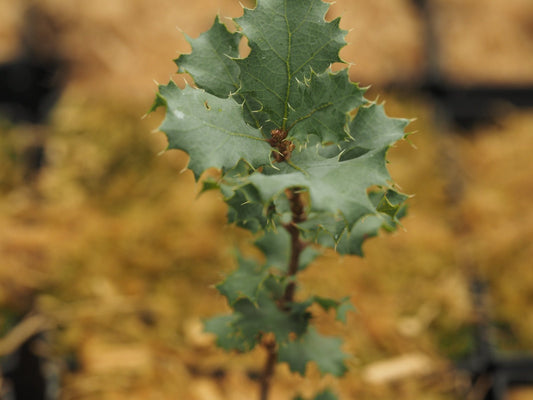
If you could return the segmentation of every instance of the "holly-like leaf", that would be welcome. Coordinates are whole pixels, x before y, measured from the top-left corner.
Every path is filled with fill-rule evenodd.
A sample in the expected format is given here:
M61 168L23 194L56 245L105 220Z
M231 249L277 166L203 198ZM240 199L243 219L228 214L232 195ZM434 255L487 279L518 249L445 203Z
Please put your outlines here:
M361 218L365 215L376 213L376 209L368 197L367 189L373 185L388 186L390 177L386 168L385 154L386 149L368 152L362 156L344 161L340 161L338 156L326 158L319 154L318 149L314 147L307 147L298 152L294 152L290 165L286 163L280 164L277 170L272 167L265 167L264 173L253 173L248 180L257 188L263 202L268 203L283 193L285 189L293 187L304 188L309 191L311 202L310 211L320 213L326 212L332 219L343 219L349 229Z
M320 0L259 0L253 10L245 9L244 15L236 20L243 33L248 38L251 51L247 58L237 61L241 71L241 93L248 102L255 104L258 117L267 131L276 128L286 128L292 105L299 103L299 90L297 82L302 81L313 70L317 73L321 73L333 63L341 60L338 55L339 49L345 45L344 36L346 32L339 29L339 18L327 23L324 18L329 6Z
M348 71L345 69L335 73L328 71L318 75L313 72L310 77L303 82L297 82L298 98L290 105L294 110L289 113L287 123L290 138L294 138L302 142L307 142L309 135L316 135L324 142L340 143L348 139L345 126L348 120L349 112L365 103L363 96L365 90L360 88L349 80Z
M241 187L232 188L228 185L223 185L222 189L226 196L225 200L228 205L228 222L235 224L254 233L261 229L265 229L268 224L267 216L264 211L264 207L261 202L257 201L257 194L254 185L248 185Z
M237 270L228 275L224 281L216 285L216 287L220 293L226 297L230 305L233 305L239 298L246 298L255 303L257 293L261 284L268 277L268 271L252 259L245 259L239 254L237 254L238 263L239 265Z
M254 346L258 338L263 334L270 332L274 334L278 343L286 342L291 334L299 336L307 329L309 320L311 316L306 310L309 304L295 303L289 305L287 310L281 310L276 301L267 290L260 290L257 296L257 302L253 302L246 298L242 298L235 302L233 306L235 313L239 315L238 319L234 321L233 325L241 333L251 348Z
M309 327L306 333L295 340L281 345L279 349L279 362L287 362L291 370L304 376L307 363L312 361L316 363L320 371L324 374L329 373L335 376L342 376L347 370L344 361L348 356L340 350L342 340L338 338L324 336L318 333L313 327Z
M336 247L336 251L340 254L349 254L363 256L362 245L366 239L377 236L379 231L385 222L382 217L378 215L370 215L365 217L356 223L350 231L346 230L344 234L341 235Z
M186 36L192 48L192 53L180 55L175 61L179 68L179 72L187 72L192 76L197 86L218 97L225 98L239 89L239 68L234 59L239 57L239 43L242 37L240 32L230 33L227 29L224 24L220 23L218 16L217 16L212 27L207 31L201 34L197 39L193 39Z
M405 200L409 197L390 189L385 191L381 190L377 191L373 191L369 193L369 199L376 208L375 213L370 215L366 215L361 219L355 223L351 230L342 224L323 225L323 230L316 235L316 241L323 246L335 248L339 254L349 254L363 256L362 244L369 238L377 236L380 230L383 229L390 232L396 229L400 219L406 215L406 211Z
M156 102L160 105L163 98L167 108L166 116L159 129L166 133L169 142L168 149L180 149L190 154L190 160L188 166L193 172L197 180L206 169L213 167L224 170L232 168L242 159L254 168L269 163L271 147L263 138L261 132L245 123L243 117L242 106L230 99L221 99L202 90L193 88L189 86L182 90L171 81L167 86L159 85L159 93Z
M387 148L397 141L405 137L404 130L410 120L395 118L390 118L385 113L383 105L373 103L367 107L360 107L355 117L349 125L349 131L354 141L349 141L341 144L343 151L341 158L343 160L354 158L370 150Z
M228 205L228 210L227 215L229 223L233 223L254 233L261 229L266 229L268 222L267 216L264 210L264 206L259 200L259 196L254 186L250 185L241 186L235 183L248 176L253 170L246 162L240 161L237 165L226 173L223 180L217 182L225 201Z

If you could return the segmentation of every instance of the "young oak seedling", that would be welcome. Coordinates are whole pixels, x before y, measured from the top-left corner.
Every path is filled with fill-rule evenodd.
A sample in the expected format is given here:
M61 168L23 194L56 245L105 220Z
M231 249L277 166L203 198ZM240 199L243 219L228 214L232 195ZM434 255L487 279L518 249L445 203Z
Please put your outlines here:
M407 120L387 117L382 106L364 99L365 90L350 81L347 69L332 73L331 64L341 62L339 51L345 44L345 32L339 28L339 19L325 21L328 4L318 0L258 0L255 9L244 9L244 15L234 20L238 29L232 33L216 17L212 28L195 39L189 39L193 52L177 57L178 72L191 74L196 86L182 89L172 82L160 86L152 110L160 106L166 107L166 116L160 128L168 137L168 149L184 150L191 157L188 165L197 180L203 180L203 190L219 189L228 207L228 221L256 234L255 246L265 255L263 261L238 256L238 268L215 287L227 300L233 312L205 320L206 330L215 334L220 348L245 352L261 346L267 354L260 380L260 400L267 400L276 363L287 363L291 370L304 375L308 362L314 362L321 372L342 376L346 370L341 338L323 336L312 324L311 305L316 304L327 310L334 309L338 320L345 321L347 312L354 309L348 298L334 299L312 296L306 299L297 298L298 274L318 256L320 247L332 247L340 254L361 255L364 239L377 235L379 229L394 230L404 213L406 196L395 189L386 166L386 153L391 145L404 137ZM239 57L239 43L246 37L251 51L246 58ZM209 167L221 170L220 179L201 178ZM337 399L331 391L316 395L315 400Z

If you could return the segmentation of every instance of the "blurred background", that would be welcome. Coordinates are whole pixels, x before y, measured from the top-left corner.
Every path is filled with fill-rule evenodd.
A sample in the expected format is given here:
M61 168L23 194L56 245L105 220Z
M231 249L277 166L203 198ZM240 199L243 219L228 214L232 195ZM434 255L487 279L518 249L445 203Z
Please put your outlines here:
M0 313L1 399L149 399L234 400L255 398L261 352L235 357L213 347L211 338L203 334L200 319L227 310L224 300L212 287L235 266L231 251L236 245L249 252L249 234L225 224L225 206L216 192L196 197L199 189L190 172L182 172L188 157L177 151L159 154L167 144L163 134L154 132L164 117L161 110L142 119L153 101L157 83L183 82L172 59L191 50L181 31L194 38L210 27L216 14L236 18L243 13L238 0L96 0L81 2L57 0L0 0ZM315 310L320 331L344 336L350 370L343 379L322 378L311 365L307 378L293 377L283 365L278 368L272 398L286 399L330 385L344 399L497 399L533 399L533 386L510 387L513 372L527 383L533 375L533 225L531 157L533 146L533 3L529 0L336 0L327 19L339 16L349 44L340 54L350 64L351 80L372 86L368 97L385 101L389 116L417 119L407 127L414 134L389 151L391 174L403 191L414 195L402 230L367 241L364 258L340 257L329 251L302 275L301 295L350 296L359 311L349 315L346 327L336 322L331 314ZM522 367L509 369L517 359ZM472 371L480 376L472 385Z

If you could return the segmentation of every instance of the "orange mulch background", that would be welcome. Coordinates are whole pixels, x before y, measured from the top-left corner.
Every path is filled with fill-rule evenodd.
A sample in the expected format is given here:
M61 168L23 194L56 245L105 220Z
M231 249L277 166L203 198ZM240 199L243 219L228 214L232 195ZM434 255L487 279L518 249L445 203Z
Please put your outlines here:
M262 351L247 355L226 354L213 346L212 338L202 333L201 318L226 310L224 299L211 287L235 266L231 250L237 246L249 252L250 234L225 224L225 206L216 192L202 195L190 172L180 173L187 164L187 156L177 151L159 154L167 145L163 134L153 133L163 118L161 110L142 120L153 100L157 82L181 81L172 59L191 50L180 30L193 38L209 28L216 14L237 18L243 11L237 0L160 0L24 1L0 0L0 62L16 57L26 6L37 7L47 24L34 26L44 51L58 52L69 63L68 84L47 125L37 127L0 121L0 355L9 345L9 340L33 323L46 325L46 341L40 350L62 377L60 399L149 399L232 400L257 398L257 383L253 378L262 367ZM474 271L488 281L493 342L504 352L533 353L533 212L529 202L533 195L531 150L533 146L533 111L501 106L506 112L495 124L479 126L467 137L440 130L433 120L434 109L428 99L379 90L392 82L417 81L426 65L423 25L418 11L408 0L337 0L327 18L342 16L341 28L350 30L342 57L349 63L352 80L374 85L370 95L385 101L388 115L416 119L408 128L416 133L390 150L390 173L405 192L414 194L402 230L370 240L365 246L365 258L340 257L329 251L302 274L301 295L350 296L357 309L343 326L329 314L316 309L315 318L321 331L344 337L350 370L343 379L320 377L313 365L305 378L292 375L283 364L277 369L272 399L289 399L298 393L307 396L329 385L344 399L456 399L466 392L466 378L452 368L452 362L473 350L471 323L475 320L467 279ZM432 0L440 42L442 69L448 80L467 85L479 83L533 84L533 3L528 0ZM44 140L47 164L30 182L21 157L27 147ZM510 399L532 399L531 391L515 390Z

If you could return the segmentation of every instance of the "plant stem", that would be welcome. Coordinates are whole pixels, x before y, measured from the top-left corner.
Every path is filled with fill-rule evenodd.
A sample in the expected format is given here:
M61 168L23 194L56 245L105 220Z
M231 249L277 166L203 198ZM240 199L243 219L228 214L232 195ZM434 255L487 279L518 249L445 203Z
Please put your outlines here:
M292 278L298 273L300 256L306 245L300 238L300 231L296 225L306 219L304 203L299 188L287 190L286 194L289 200L292 214L292 222L284 226L290 235L291 241L291 254L288 268L287 277ZM287 286L281 303L284 305L293 301L296 287L296 283L293 279Z
M271 379L273 375L278 356L278 352L276 343L274 337L269 337L268 339L264 340L262 344L265 348L267 352L267 357L263 372L261 377L260 384L260 400L267 400L270 389Z
M294 277L298 273L300 255L304 247L304 243L300 240L299 236L300 234L298 228L292 223L288 225L287 224L286 229L289 233L291 238L291 255L287 273L286 277L290 278ZM282 307L285 308L287 304L293 302L296 287L296 283L293 278L288 284L281 302Z
M287 286L279 304L280 309L285 310L289 309L287 305L293 302L296 288L296 283L293 277L298 273L300 256L306 245L300 238L300 232L296 224L306 219L303 200L298 188L293 189L287 190L286 194L290 202L292 217L292 221L284 226L290 235L291 243L291 252L286 277L292 279ZM270 389L270 384L278 357L278 348L274 337L265 337L262 343L267 352L267 359L261 376L260 387L260 400L267 400Z

